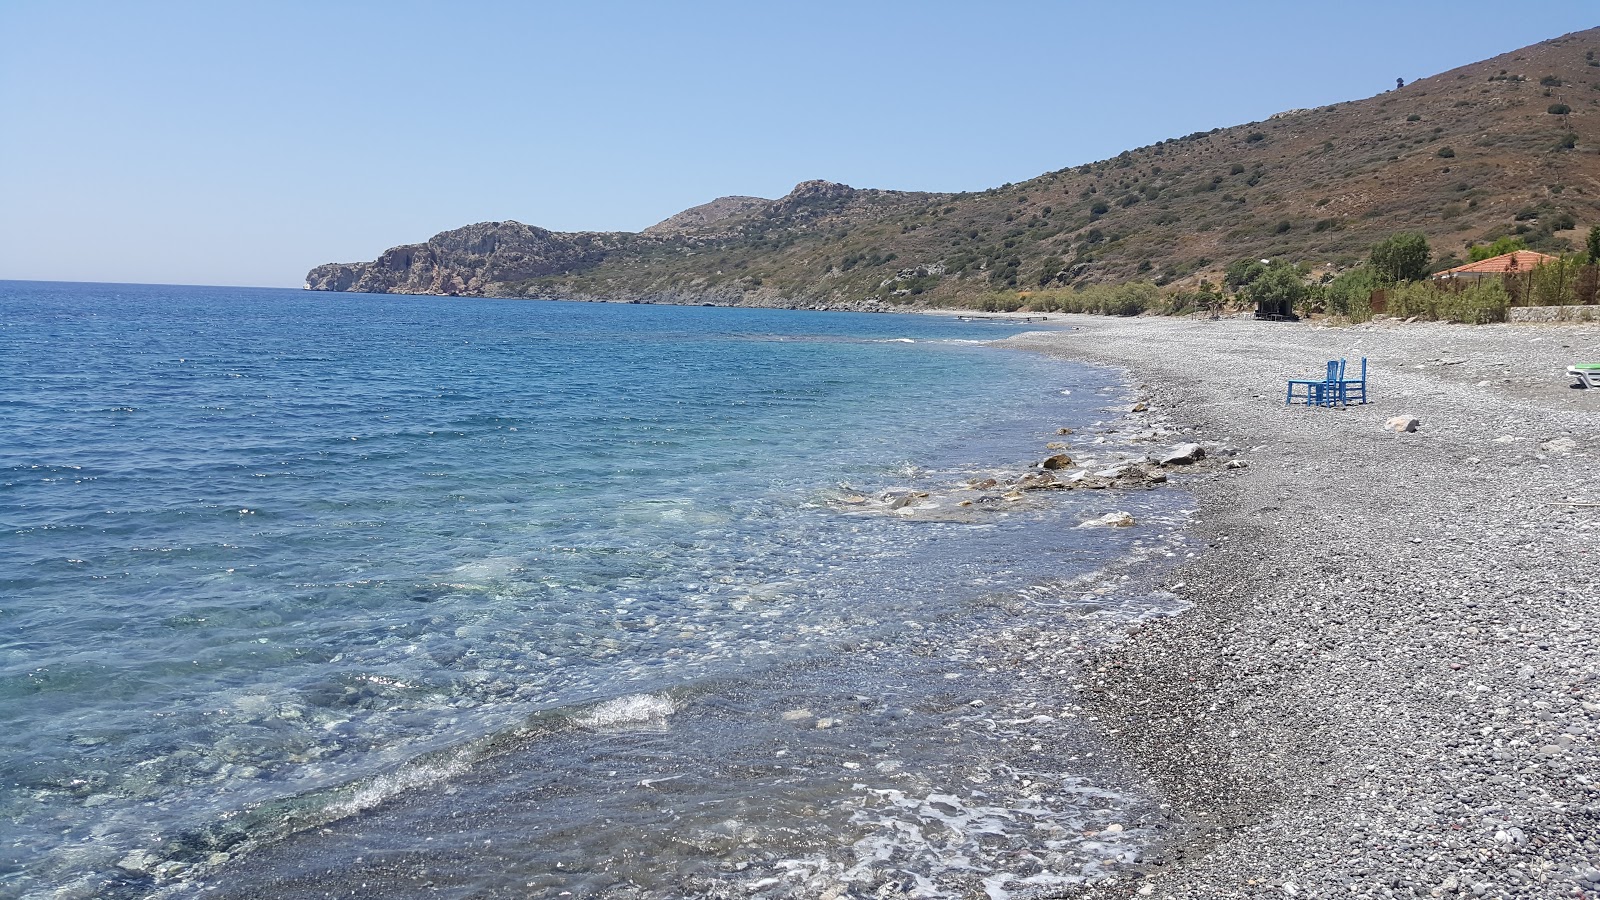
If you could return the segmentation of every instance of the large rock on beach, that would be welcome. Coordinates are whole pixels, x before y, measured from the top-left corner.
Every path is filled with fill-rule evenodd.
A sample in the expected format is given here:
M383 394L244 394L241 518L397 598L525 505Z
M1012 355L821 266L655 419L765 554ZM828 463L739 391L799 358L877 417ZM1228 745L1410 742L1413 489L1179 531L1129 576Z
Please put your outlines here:
M1385 424L1386 429L1399 433L1408 433L1415 432L1420 425L1420 420L1412 416L1403 415L1390 418Z
M1204 449L1199 443L1185 443L1177 445L1159 459L1159 463L1164 466L1193 464L1205 458L1206 454Z

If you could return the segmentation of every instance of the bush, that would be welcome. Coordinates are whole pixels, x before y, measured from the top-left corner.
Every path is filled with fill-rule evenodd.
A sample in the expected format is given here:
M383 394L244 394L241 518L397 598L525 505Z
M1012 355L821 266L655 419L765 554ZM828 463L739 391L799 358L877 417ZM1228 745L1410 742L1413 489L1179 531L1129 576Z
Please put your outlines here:
M1566 115L1571 112L1570 107L1563 103L1556 103L1550 105L1547 109L1547 114L1558 115Z
M1420 121L1422 117L1417 114L1411 114L1406 117L1406 122L1415 122Z
M1436 156L1440 158L1452 158L1456 155L1454 150L1449 146L1442 146L1436 152Z
M1557 76L1552 74L1544 77L1540 79L1540 85L1548 87L1559 87L1563 85L1563 80Z
M1503 236L1491 244L1476 244L1468 248L1470 261L1475 262L1512 252L1527 249L1526 243L1522 239L1509 236Z
M1475 324L1504 321L1510 297L1501 281L1494 279L1485 279L1475 283L1449 282L1442 284L1431 282L1415 282L1396 285L1387 289L1388 313L1400 317L1416 317L1441 321Z
M1354 322L1368 321L1372 315L1370 301L1371 295L1379 286L1378 278L1370 268L1363 266L1343 273L1321 289L1323 302L1328 311L1347 318Z
M1092 285L1080 290L1041 291L1017 298L1018 306L1025 304L1030 311L1045 312L1063 312L1131 316L1164 307L1159 289L1150 282L1132 282L1118 285Z
M1246 137L1246 143L1254 143L1259 142L1265 139L1266 135L1261 132L1251 132Z
M1236 162L1230 167L1229 174L1234 175L1242 174L1245 170L1245 166Z

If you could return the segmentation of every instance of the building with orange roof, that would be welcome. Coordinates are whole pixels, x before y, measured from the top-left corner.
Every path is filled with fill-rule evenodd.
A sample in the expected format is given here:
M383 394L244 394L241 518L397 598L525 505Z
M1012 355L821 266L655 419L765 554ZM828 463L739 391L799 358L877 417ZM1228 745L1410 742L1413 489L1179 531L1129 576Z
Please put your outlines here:
M1527 250L1519 250L1445 270L1433 275L1434 280L1459 279L1481 279L1486 277L1525 274L1543 263L1558 261L1558 257Z

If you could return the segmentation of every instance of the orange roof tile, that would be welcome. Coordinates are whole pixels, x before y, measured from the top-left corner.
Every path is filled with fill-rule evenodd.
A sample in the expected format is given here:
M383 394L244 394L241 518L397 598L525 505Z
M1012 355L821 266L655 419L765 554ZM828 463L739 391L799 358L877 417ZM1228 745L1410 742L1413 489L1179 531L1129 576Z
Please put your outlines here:
M1444 278L1459 275L1484 275L1526 272L1543 263L1557 260L1558 257L1527 250L1520 250L1453 268L1435 274L1433 278Z

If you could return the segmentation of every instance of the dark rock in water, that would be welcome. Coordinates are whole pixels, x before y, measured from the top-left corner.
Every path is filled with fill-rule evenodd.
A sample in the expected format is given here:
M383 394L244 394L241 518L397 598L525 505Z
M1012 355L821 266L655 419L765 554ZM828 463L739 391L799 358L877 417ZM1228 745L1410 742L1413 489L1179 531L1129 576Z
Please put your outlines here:
M1071 467L1073 463L1072 459L1066 454L1056 454L1044 460L1042 464L1044 469L1051 470L1057 470Z
M1025 475L1017 480L1016 487L1023 490L1059 489L1064 488L1065 484L1057 480L1055 476L1048 472L1043 472Z

